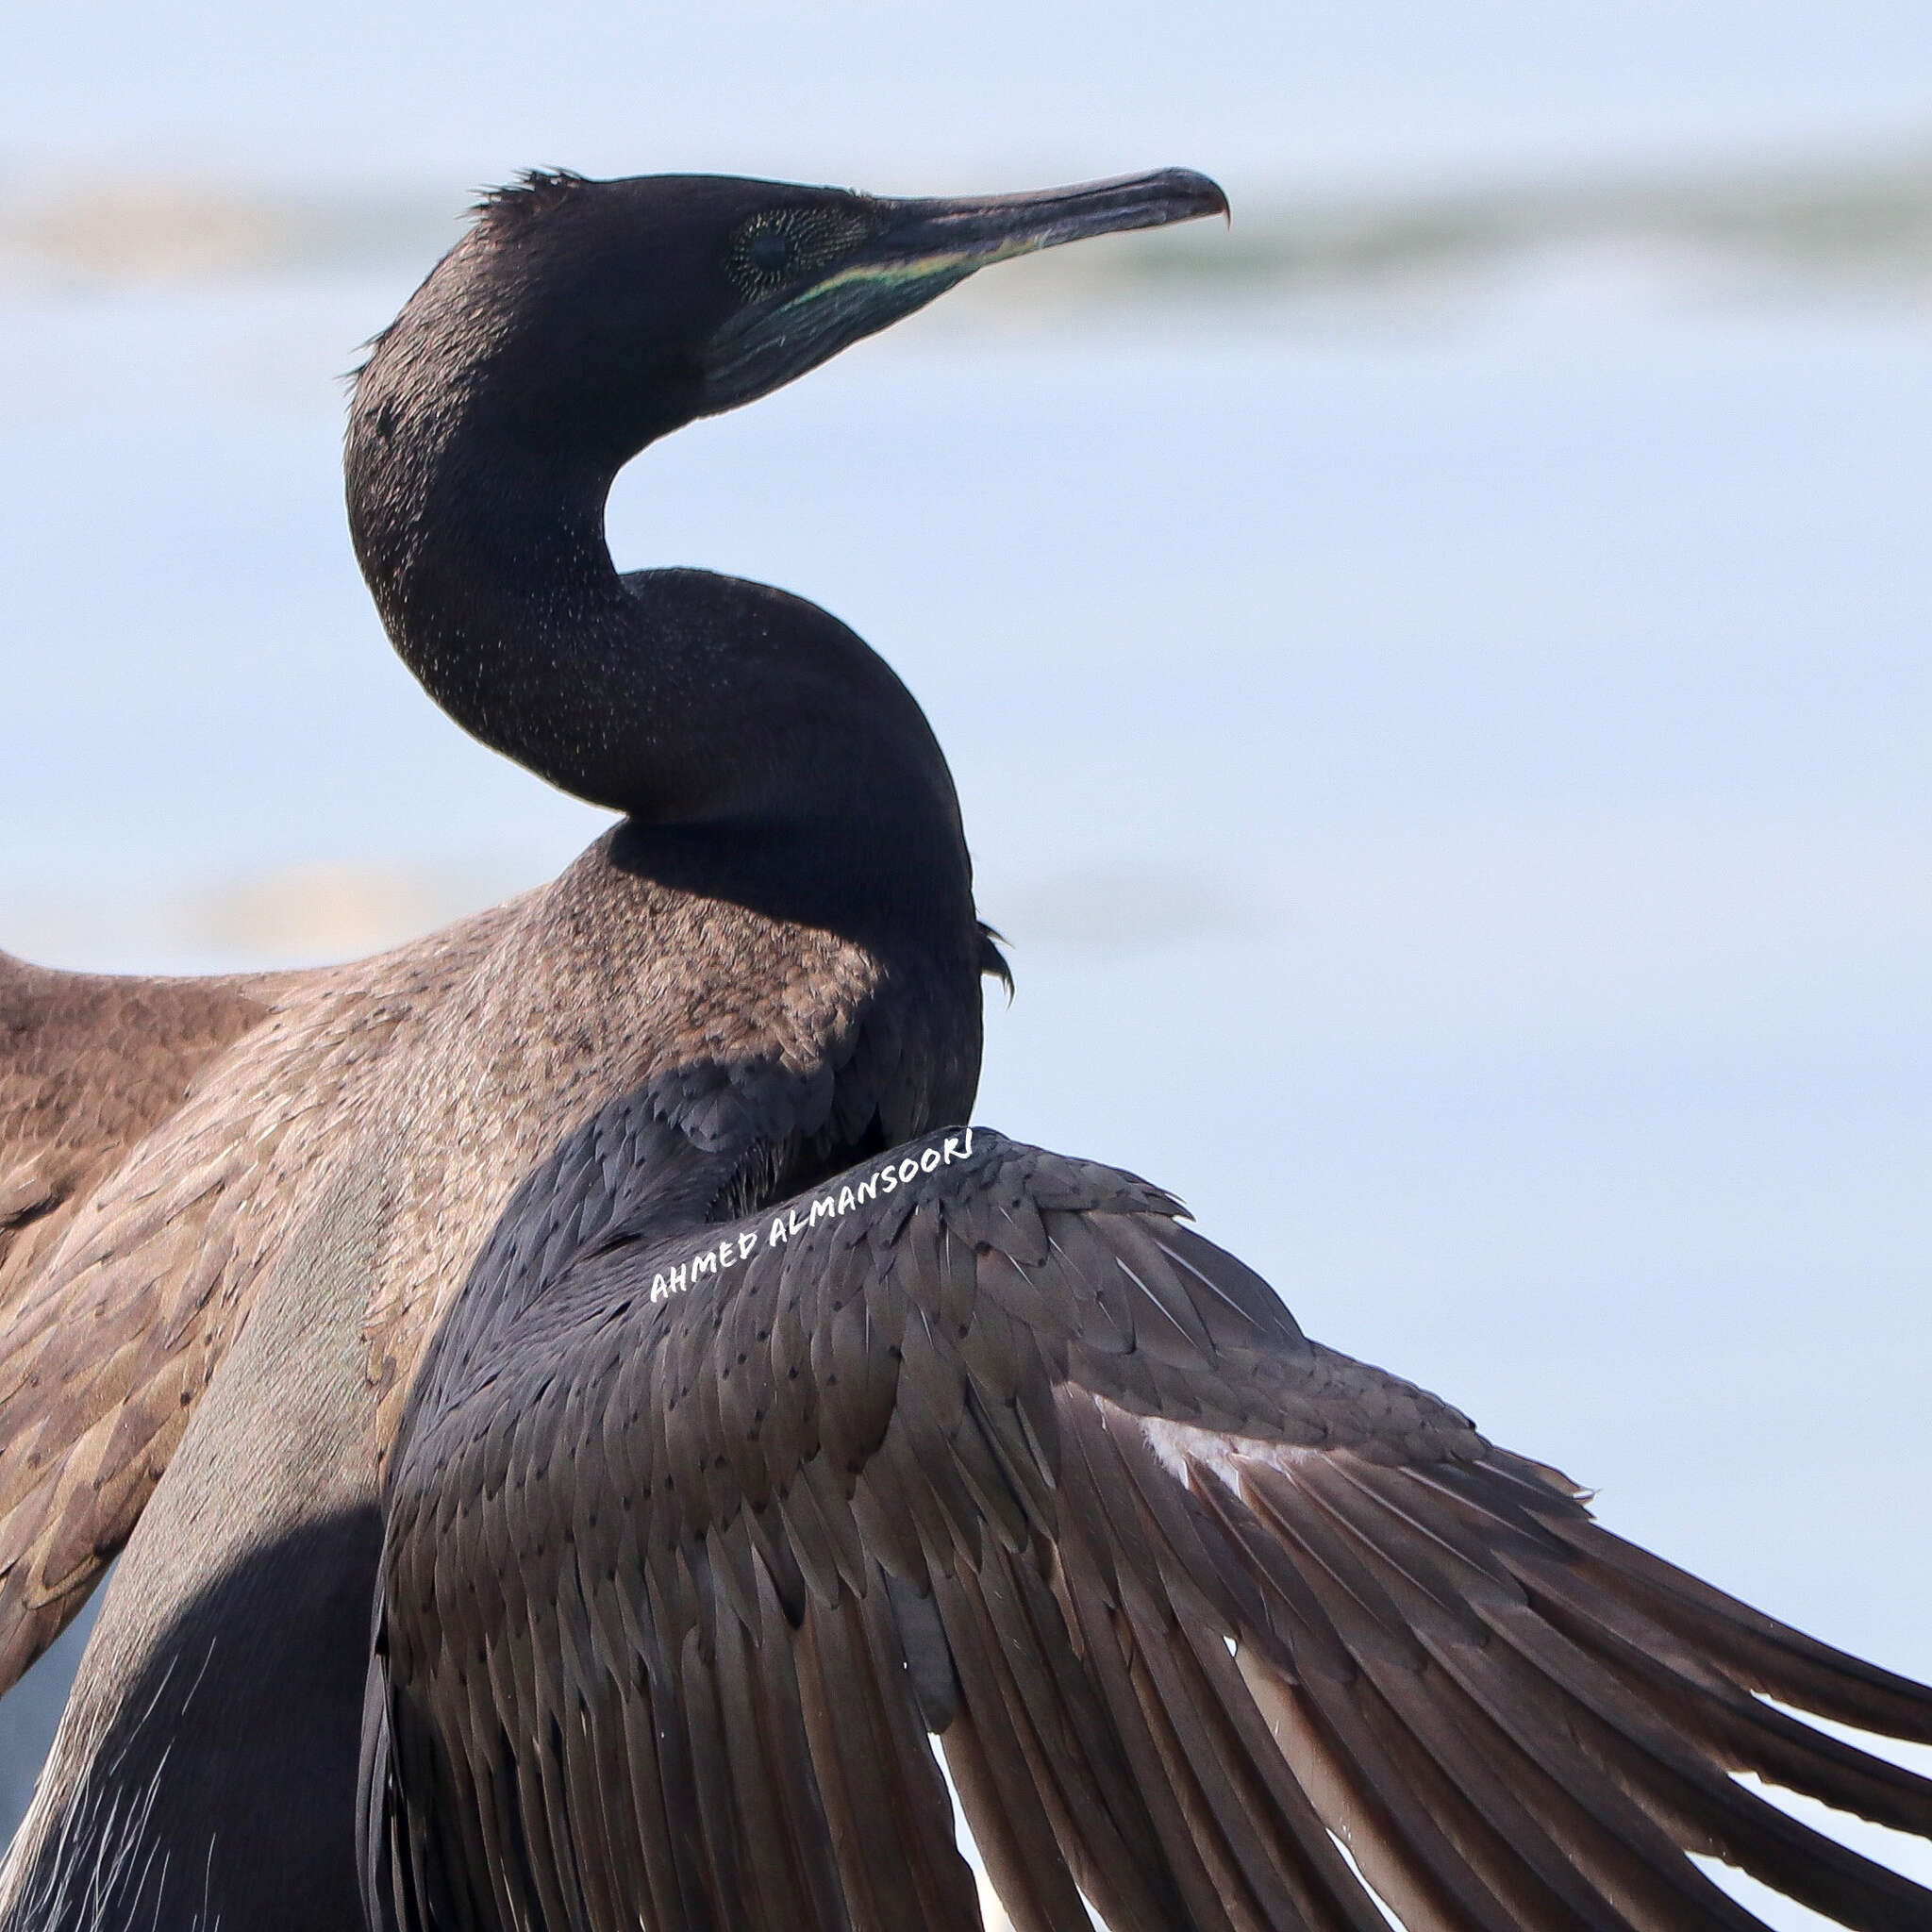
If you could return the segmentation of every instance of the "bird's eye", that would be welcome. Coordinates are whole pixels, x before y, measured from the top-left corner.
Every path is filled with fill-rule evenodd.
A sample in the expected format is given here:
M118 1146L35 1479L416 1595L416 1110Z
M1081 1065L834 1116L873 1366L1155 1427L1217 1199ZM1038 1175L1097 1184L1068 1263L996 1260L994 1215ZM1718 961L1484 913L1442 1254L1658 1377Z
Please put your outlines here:
M724 251L724 272L748 298L773 293L802 275L818 275L875 225L865 211L857 205L850 208L779 208L756 214L734 232Z
M775 229L766 228L756 233L749 239L746 248L746 257L750 266L762 275L781 275L790 266L794 251L794 243L790 236Z

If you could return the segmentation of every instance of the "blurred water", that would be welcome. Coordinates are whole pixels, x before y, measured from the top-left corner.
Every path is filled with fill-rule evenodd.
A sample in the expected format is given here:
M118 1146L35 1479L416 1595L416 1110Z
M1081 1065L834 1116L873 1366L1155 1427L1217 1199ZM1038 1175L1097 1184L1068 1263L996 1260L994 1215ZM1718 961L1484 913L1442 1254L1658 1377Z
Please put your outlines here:
M1274 1279L1315 1334L1443 1390L1497 1437L1601 1486L1608 1522L1835 1642L1932 1675L1927 1321L1932 774L1927 743L1932 332L1913 307L1710 305L1611 257L1524 275L1471 303L1291 317L1263 307L1015 336L963 298L748 412L686 432L623 479L610 520L621 560L698 563L775 580L830 606L886 652L927 707L958 774L988 916L1011 937L1020 997L992 1000L980 1115L1006 1130L1148 1171ZM337 373L407 291L405 278L364 276L16 300L0 310L0 537L8 735L0 774L0 943L61 962L191 969L358 944L553 872L601 823L462 739L418 693L382 644L341 528Z

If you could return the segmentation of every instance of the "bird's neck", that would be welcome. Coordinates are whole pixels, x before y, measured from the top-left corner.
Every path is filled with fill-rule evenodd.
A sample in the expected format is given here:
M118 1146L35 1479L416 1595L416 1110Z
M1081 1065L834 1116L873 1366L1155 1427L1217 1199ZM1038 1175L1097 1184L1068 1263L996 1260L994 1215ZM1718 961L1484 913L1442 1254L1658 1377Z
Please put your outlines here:
M786 853L819 875L816 890L971 924L970 873L951 775L921 709L885 662L843 625L815 606L768 587L690 569L618 575L604 538L604 508L616 465L601 458L567 459L539 435L444 385L436 403L409 409L408 391L363 378L352 415L347 456L349 508L358 558L394 645L435 701L472 734L564 790L672 838L679 855L746 847L731 863L767 872Z
M347 451L349 514L358 559L394 648L440 707L474 736L569 791L625 809L637 774L612 770L608 744L612 706L627 702L658 715L661 691L638 687L660 682L668 667L639 635L639 617L614 568L604 535L603 513L609 480L593 470L517 450L512 435L490 435L454 408L413 412L385 398L365 408L359 396Z

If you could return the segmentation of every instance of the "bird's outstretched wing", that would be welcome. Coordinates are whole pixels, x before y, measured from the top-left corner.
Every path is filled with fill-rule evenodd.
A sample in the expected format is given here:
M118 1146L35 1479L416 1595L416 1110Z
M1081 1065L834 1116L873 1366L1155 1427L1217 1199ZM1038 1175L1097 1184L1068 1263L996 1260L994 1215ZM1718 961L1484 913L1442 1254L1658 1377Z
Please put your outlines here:
M1724 1857L1850 1927L1932 1927L1932 1894L1820 1836L1736 1780L1745 1772L1903 1830L1932 1837L1932 1785L1803 1724L1768 1699L1890 1736L1932 1741L1932 1692L1791 1632L1601 1530L1560 1475L1492 1447L1439 1399L1307 1341L1263 1281L1178 1222L1176 1203L1131 1177L961 1129L912 1144L777 1210L648 1249L615 1241L533 1294L475 1275L425 1367L392 1473L365 1749L364 1859L375 1911L402 1927L659 1927L974 1932L979 1914L927 1734L937 1733L969 1824L1019 1932L1089 1932L1082 1892L1115 1932L1381 1932L1382 1911L1427 1932L1733 1932L1757 1924L1686 1855Z
M77 1607L106 1556L95 1549L100 1518L113 1513L98 1493L118 1475L101 1441L83 1448L83 1438L138 1391L129 1350L136 1337L50 1280L58 1253L129 1155L182 1108L198 1075L269 1017L295 975L164 979L82 974L42 969L0 953L0 1690L4 1690ZM119 1395L75 1402L75 1381ZM160 1220L150 1197L147 1220Z
M251 979L153 979L74 974L40 968L0 953L0 1324L6 1318L81 1205L135 1144L180 1106L197 1072L269 1015L275 982Z
M7 1689L74 1615L131 1530L246 1312L254 1286L289 1231L297 1186L344 1128L344 1103L406 1016L466 960L495 915L486 915L413 947L348 967L212 979L124 978L49 972L0 956L0 1692Z

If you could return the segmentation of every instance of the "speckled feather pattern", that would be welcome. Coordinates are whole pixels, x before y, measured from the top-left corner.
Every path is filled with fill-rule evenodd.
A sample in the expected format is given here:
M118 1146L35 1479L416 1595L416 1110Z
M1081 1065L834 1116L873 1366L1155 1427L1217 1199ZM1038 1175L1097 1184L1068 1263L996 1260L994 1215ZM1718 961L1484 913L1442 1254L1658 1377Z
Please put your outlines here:
M421 945L355 967L244 984L239 1024L175 1087L131 1144L109 1148L103 1172L71 1202L59 1234L18 1282L0 1341L0 1683L9 1681L65 1624L126 1536L247 1311L251 1293L385 1059L418 1014L472 972L498 920L491 914ZM68 1066L92 1070L76 1101L145 1078L158 1044L140 1018L155 996L153 982L126 981L124 999L96 1008L93 1037ZM43 999L62 997L61 975L43 982Z
M129 1530L248 1310L254 1287L365 1130L394 1152L384 1239L368 1294L372 1483L418 1355L514 1187L612 1093L648 1085L659 1116L697 1145L739 1151L757 1137L823 1129L835 1109L916 1130L936 1092L969 1091L978 1039L949 1037L911 973L881 1002L882 967L856 944L635 878L610 864L605 841L549 887L379 959L310 974L220 983L92 982L24 970L6 983L14 1058L0 1069L0 1148L15 1196L34 1195L0 1259L0 1686L11 1680L64 1625Z
M1365 1879L1413 1927L1678 1932L1755 1925L1683 1854L1729 1856L1854 1926L1932 1925L1932 1895L1821 1839L1731 1779L1755 1769L1905 1829L1932 1836L1932 1787L1765 1707L1760 1690L1869 1728L1932 1740L1932 1693L1809 1642L1600 1531L1563 1477L1492 1447L1446 1403L1307 1340L1264 1281L1177 1221L1177 1204L1139 1180L977 1133L973 1156L867 1198L864 1166L742 1223L627 1232L622 1200L587 1213L599 1153L650 1133L647 1108L623 1100L508 1214L442 1324L410 1402L390 1483L379 1637L384 1722L364 1773L369 1883L386 1924L442 1927L958 1928L979 1923L927 1735L934 1731L1008 1910L1024 1932L1087 1932L1086 1895L1117 1931L1381 1928ZM678 1267L709 1242L741 1259L695 1276Z

